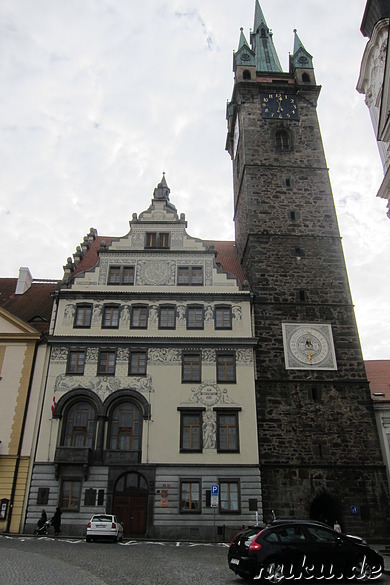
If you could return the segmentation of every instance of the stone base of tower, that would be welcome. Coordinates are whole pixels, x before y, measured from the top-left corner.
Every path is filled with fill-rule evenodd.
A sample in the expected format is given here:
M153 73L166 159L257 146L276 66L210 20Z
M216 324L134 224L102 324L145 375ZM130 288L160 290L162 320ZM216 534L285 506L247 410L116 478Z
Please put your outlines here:
M321 467L301 466L261 465L264 521L274 518L295 518L319 520L332 526L336 520L341 524L343 532L364 537L388 537L390 533L390 520L389 516L386 478L384 469L376 467L344 467L326 466Z

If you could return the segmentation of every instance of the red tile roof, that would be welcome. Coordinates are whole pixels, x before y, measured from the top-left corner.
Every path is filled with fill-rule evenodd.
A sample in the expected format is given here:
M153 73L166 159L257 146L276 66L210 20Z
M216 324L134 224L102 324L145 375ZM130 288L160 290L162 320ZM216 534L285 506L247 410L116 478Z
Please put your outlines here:
M374 401L390 400L390 360L365 360L365 365L368 381L369 379L370 385L371 395ZM375 393L379 393L379 396L375 396Z
M55 291L57 282L41 280L32 283L31 287L23 294L16 295L15 292L18 278L0 278L0 306L38 330L44 332L48 331L51 316L53 301L51 294Z
M235 241L212 241L206 240L203 242L207 245L213 244L217 253L216 262L221 265L222 269L226 272L235 276L241 284L245 279L245 277L237 256Z

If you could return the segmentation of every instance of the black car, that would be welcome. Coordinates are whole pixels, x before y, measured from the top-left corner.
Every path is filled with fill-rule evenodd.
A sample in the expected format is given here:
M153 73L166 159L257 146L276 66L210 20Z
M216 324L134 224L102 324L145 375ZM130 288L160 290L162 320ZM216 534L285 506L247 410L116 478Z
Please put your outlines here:
M335 531L326 525L312 521L293 521L283 522L279 520L269 526L256 526L244 529L234 536L230 544L228 555L229 568L235 573L246 580L258 579L265 582L278 583L284 580L291 581L320 579L326 581L335 579L339 581L355 579L363 581L377 578L382 574L384 565L383 557L363 541Z

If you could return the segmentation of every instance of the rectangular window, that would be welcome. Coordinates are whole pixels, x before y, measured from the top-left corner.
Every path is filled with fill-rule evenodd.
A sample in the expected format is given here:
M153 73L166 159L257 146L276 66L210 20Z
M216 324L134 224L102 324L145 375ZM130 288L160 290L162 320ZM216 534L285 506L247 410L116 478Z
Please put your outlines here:
M217 382L221 383L223 382L228 383L226 382L235 383L236 381L236 374L235 353L222 353L217 355Z
M199 480L182 480L180 484L180 513L200 513L201 509L201 505L200 496L201 492Z
M159 313L159 329L174 329L176 320L176 311L175 307L171 306L161 306Z
M59 506L62 511L79 511L80 506L81 484L81 480L72 480L64 479L61 484L60 499Z
M105 306L103 312L102 328L119 328L119 306Z
M203 285L203 267L195 266L188 266L184 267L178 267L177 278L177 285Z
M85 490L84 501L84 506L95 506L96 502L96 496L97 490L93 488L90 488Z
M232 311L230 306L221 306L215 308L215 329L232 329Z
M98 369L98 375L114 375L115 373L116 352L113 350L108 351L103 349L99 354Z
M50 488L40 487L38 488L37 501L37 505L41 506L45 506L48 504L49 498Z
M229 412L217 411L217 448L218 452L239 452L239 443L238 439L239 435L238 428L238 412Z
M129 375L145 375L146 373L147 354L146 350L139 350L135 351L130 351L129 364Z
M228 480L219 482L220 492L220 513L240 513L240 498L239 481L235 480L233 481Z
M201 382L201 353L183 353L182 358L182 382Z
M92 305L78 305L76 308L76 312L75 316L74 327L84 328L88 328L91 326L92 310Z
M69 352L67 366L67 374L77 374L82 375L84 374L85 358L85 350L70 350Z
M144 329L147 328L148 314L148 306L133 306L131 310L131 328L140 328Z
M204 329L204 311L203 307L197 306L189 306L187 309L187 329Z
M111 266L109 269L108 280L108 284L111 285L119 284L122 285L134 285L134 266Z
M145 248L169 248L169 232L150 232L146 233L145 244Z
M181 411L180 444L180 452L202 452L202 411L198 411Z

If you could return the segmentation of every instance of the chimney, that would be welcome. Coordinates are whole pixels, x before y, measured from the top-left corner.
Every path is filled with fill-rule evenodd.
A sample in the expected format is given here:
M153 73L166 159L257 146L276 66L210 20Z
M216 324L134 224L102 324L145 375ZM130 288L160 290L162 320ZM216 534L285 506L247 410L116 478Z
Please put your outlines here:
M33 279L28 267L21 267L19 270L19 275L15 292L16 295L20 295L25 293L31 286Z

